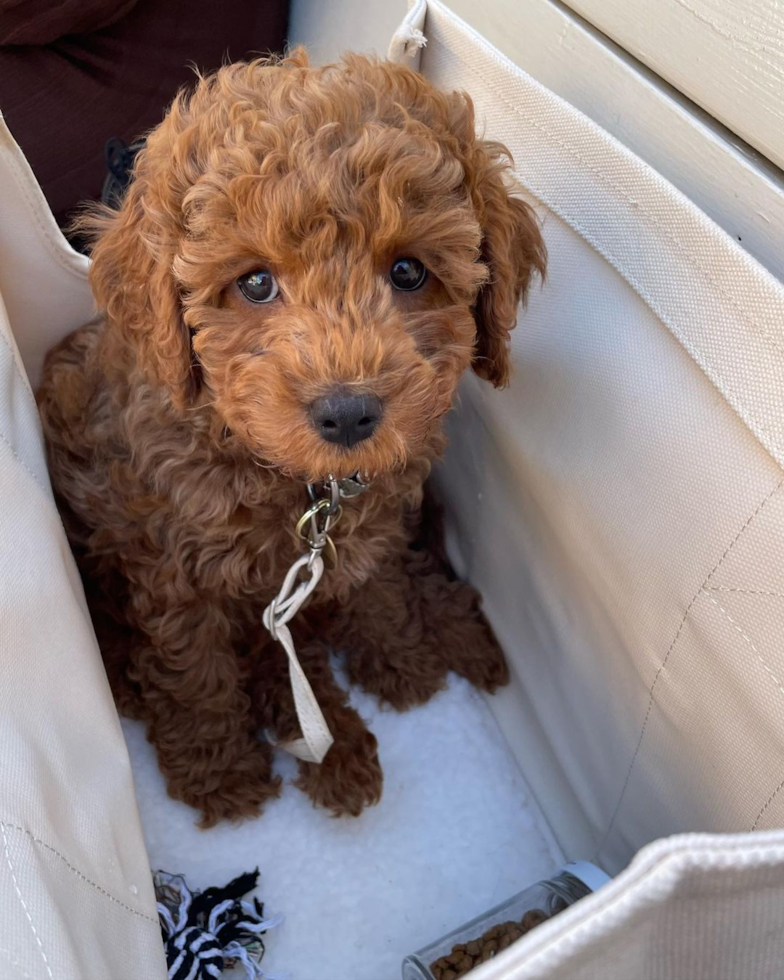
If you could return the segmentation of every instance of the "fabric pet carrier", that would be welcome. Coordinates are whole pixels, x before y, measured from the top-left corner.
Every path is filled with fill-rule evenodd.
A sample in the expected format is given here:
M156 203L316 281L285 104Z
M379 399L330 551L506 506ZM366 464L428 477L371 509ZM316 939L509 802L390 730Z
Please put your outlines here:
M509 146L520 183L542 218L550 260L547 284L534 292L513 336L515 375L510 390L499 393L468 377L450 427L450 449L436 482L446 509L449 552L457 572L477 586L512 667L512 683L488 703L508 746L510 771L520 769L563 860L588 859L615 877L612 882L525 936L470 974L478 980L762 980L784 976L784 439L784 286L642 159L511 62L440 3L417 0L392 42L391 56L409 60L442 88L468 90L487 135ZM18 147L5 127L0 132L0 471L0 977L10 980L162 980L166 966L149 862L177 874L147 821L150 799L138 786L148 836L145 849L126 744L104 674L79 580L53 501L33 395L46 349L94 315L84 258L69 250ZM225 878L259 864L264 902L289 914L292 944L319 940L324 968L299 980L394 980L404 955L438 937L419 928L431 902L412 890L385 929L333 951L319 911L299 922L295 906L315 892L322 911L359 924L370 901L384 908L387 872L377 874L371 899L352 893L353 858L364 836L383 867L378 824L406 781L388 781L381 807L350 824L309 809L305 818L324 860L342 855L329 874L295 857L299 844L281 830L280 841L265 841L251 866L222 852ZM430 800L393 812L414 862L427 869L432 840L417 840ZM264 888L265 864L285 853L300 899L283 902ZM476 852L481 863L501 842L456 837L455 867ZM477 895L469 914L441 923L442 934L531 882L523 880L504 894ZM500 779L469 804L490 812L511 805ZM474 736L457 714L444 740L468 752ZM413 778L430 751L423 743L414 758L401 751L393 762ZM191 853L207 852L220 838L193 830ZM385 713L378 722L391 741L402 717ZM458 826L470 792L449 802ZM182 807L169 801L164 821L182 819ZM432 710L430 704L405 718L414 727ZM504 845L525 852L526 835ZM256 831L238 828L246 847Z

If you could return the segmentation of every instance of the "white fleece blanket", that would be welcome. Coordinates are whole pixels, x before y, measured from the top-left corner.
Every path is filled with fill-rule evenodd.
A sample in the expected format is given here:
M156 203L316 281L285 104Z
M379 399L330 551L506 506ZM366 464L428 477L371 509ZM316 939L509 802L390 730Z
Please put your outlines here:
M142 725L124 721L148 850L153 868L185 874L191 886L199 888L224 884L239 872L261 868L259 895L268 913L284 912L285 923L267 935L266 973L288 973L293 980L400 980L402 958L556 869L562 858L483 698L464 681L453 678L449 688L425 706L403 714L382 710L361 692L352 692L352 701L377 735L386 780L382 802L356 819L333 819L289 784L258 820L200 832L189 808L168 798ZM296 772L294 760L281 754L279 770L289 777Z

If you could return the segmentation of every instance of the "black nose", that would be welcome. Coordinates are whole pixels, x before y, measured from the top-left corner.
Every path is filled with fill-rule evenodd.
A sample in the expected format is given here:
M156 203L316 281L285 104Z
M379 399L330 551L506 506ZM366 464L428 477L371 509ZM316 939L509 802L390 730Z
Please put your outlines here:
M349 394L339 390L315 400L311 407L311 417L314 426L323 439L329 442L350 447L372 436L382 416L381 401L373 394Z

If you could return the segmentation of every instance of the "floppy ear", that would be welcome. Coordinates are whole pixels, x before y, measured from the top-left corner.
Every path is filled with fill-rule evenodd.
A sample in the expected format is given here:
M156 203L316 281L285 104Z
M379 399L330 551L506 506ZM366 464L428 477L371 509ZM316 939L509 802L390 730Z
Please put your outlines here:
M500 156L509 156L506 150L496 144L480 144L491 166L479 171L474 197L482 232L481 259L488 269L487 280L480 290L475 307L477 331L476 349L473 367L476 374L490 381L498 388L508 383L510 373L509 352L509 333L515 327L519 303L525 299L532 276L536 273L544 279L546 267L546 250L534 212L526 202L515 196L505 178L508 168L497 161Z
M183 409L195 396L198 382L192 363L189 331L183 321L180 297L172 268L181 234L179 202L170 200L171 186L156 190L147 175L144 158L150 150L143 150L138 160L134 178L118 212L105 208L86 216L79 224L94 237L90 281L98 306L106 313L107 327L121 347L131 348L139 368L151 383L167 387L177 408Z

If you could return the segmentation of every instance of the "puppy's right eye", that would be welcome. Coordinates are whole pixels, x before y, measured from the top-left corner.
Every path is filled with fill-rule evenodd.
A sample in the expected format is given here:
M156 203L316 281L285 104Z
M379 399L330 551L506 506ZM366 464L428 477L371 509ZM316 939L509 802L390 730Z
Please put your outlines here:
M237 279L238 288L247 299L254 303L268 303L277 297L279 290L277 281L270 271L266 269L259 269L246 273Z
M427 269L419 259L411 257L402 257L395 260L389 273L390 282L395 289L402 291L413 291L419 289L424 283L427 277Z

